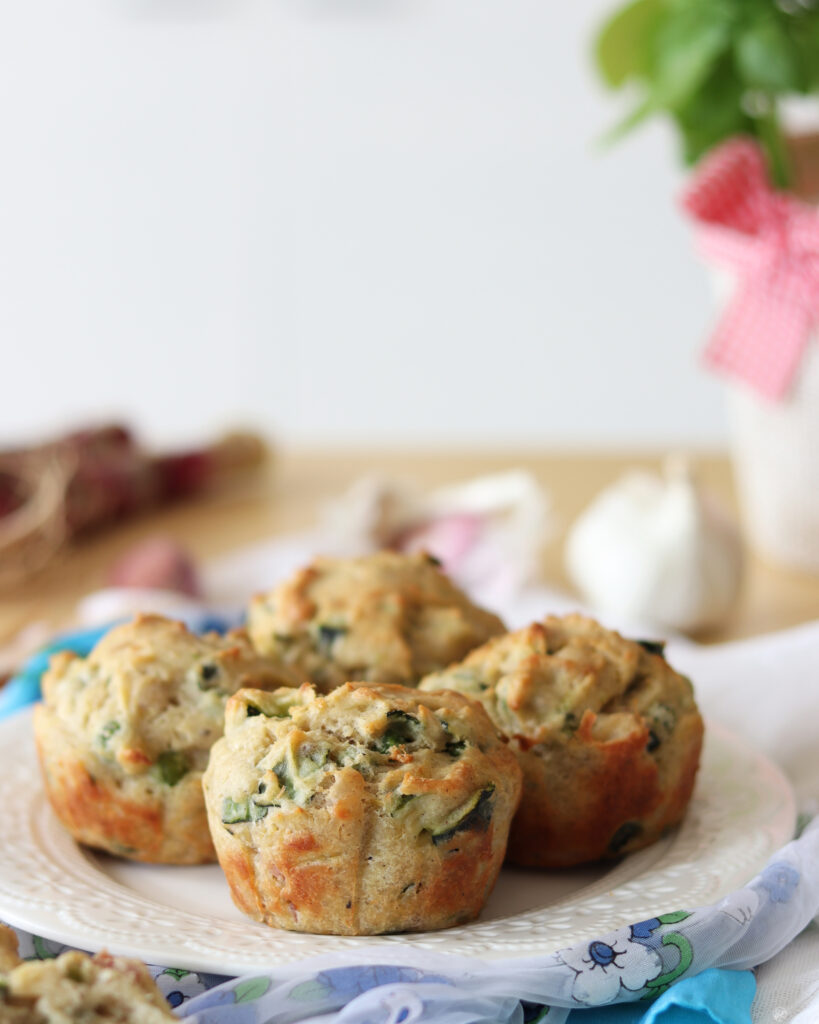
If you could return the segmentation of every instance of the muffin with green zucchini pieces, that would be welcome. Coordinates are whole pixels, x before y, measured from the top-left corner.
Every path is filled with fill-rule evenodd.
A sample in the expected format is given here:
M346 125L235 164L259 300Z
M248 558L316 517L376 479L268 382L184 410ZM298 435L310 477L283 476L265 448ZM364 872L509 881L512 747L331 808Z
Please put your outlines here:
M689 679L673 670L662 655L662 645L631 641L583 616L552 617L497 639L472 652L463 662L423 679L420 688L426 692L454 690L480 701L519 757L524 779L522 801L511 829L508 858L514 864L543 867L567 866L628 853L650 844L681 819L692 795L704 731Z
M255 653L243 631L197 636L179 622L147 614L107 632L86 659L67 652L56 655L43 679L43 703L35 709L34 728L47 794L57 817L78 841L135 860L183 864L215 860L206 819L201 780L213 742L222 735L225 703L228 696L246 684L269 689L289 680L288 675Z
M0 924L0 1024L140 1024L159 1024L177 1020L142 962L122 957L115 957L103 952L92 957L77 951L68 951L53 959L23 962L18 955L16 938L11 930Z
M505 627L499 617L473 604L441 570L437 560L423 553L408 555L385 551L358 558L319 558L268 593L255 596L249 608L248 631L256 649L293 669L324 693L350 680L415 686L422 676L463 658L471 649L504 632Z
M348 935L439 929L467 922L478 915L495 883L505 852L509 825L519 798L521 776L517 761L479 704L457 694L425 694L400 686L348 683L323 697L307 683L298 690L240 691L227 702L225 736L215 744L203 783L215 847L237 906L254 919L289 930Z

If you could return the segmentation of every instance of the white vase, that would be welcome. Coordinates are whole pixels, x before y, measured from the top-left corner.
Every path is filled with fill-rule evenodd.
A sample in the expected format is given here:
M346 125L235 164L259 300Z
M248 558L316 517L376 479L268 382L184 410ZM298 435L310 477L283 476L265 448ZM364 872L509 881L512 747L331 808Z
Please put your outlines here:
M751 545L761 554L776 562L798 569L819 572L819 343L814 337L808 344L791 392L780 402L766 400L744 385L731 384L728 393L728 412L738 489L746 532Z

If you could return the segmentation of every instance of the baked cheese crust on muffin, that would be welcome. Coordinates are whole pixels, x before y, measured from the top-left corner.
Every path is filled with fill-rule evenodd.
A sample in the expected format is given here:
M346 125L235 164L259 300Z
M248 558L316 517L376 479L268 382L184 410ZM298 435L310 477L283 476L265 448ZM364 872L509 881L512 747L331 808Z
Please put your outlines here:
M145 965L135 960L112 956L104 952L92 957L76 951L67 952L54 959L25 962L18 957L16 937L12 931L0 924L0 1024L111 1024L164 1024L177 1019L153 981Z
M473 604L445 575L434 558L423 553L408 555L385 551L359 558L319 558L269 593L255 596L249 608L248 629L252 641L260 652L282 662L325 693L351 679L414 686L422 676L463 658L470 650L506 629L499 617Z
M520 768L480 705L457 694L425 694L400 686L349 683L322 697L310 685L268 693L244 689L227 702L225 737L214 746L203 784L216 851L238 908L257 920L289 930L348 935L439 929L470 921L478 915L495 883L504 856L509 825L520 795Z
M243 631L196 636L180 622L145 614L106 633L86 659L67 652L56 655L43 679L43 704L36 706L34 720L35 735L48 798L57 817L78 841L123 857L144 861L187 864L215 860L206 819L201 780L213 742L222 735L225 704L228 696L246 684L264 688L279 686L289 677L255 652Z
M422 691L454 690L480 701L518 756L524 775L523 797L510 833L508 859L515 864L543 867L567 866L628 853L650 844L681 819L690 800L699 762L704 727L688 679L673 670L662 655L662 645L627 640L591 619L578 615L554 617L486 643L457 665L422 680Z

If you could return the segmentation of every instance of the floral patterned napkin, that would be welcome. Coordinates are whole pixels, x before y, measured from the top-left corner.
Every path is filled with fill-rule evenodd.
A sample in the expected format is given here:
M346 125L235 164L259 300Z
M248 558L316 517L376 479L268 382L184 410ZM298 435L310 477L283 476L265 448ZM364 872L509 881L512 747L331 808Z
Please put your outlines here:
M441 1024L526 1024L534 1022L582 1024L594 1020L607 1024L626 1021L672 1021L684 1008L691 1023L701 1011L704 1020L724 1024L748 1021L755 985L749 969L772 958L801 932L819 911L819 821L776 854L760 874L747 885L712 906L661 914L546 956L486 962L407 949L401 964L380 963L380 950L359 950L353 963L349 955L337 954L282 967L280 971L228 980L165 967L151 969L167 999L190 1024L330 1024L410 1024L429 1020ZM20 932L22 955L52 957L66 948ZM632 1004L628 1014L611 1004ZM601 1011L590 1018L589 1008Z

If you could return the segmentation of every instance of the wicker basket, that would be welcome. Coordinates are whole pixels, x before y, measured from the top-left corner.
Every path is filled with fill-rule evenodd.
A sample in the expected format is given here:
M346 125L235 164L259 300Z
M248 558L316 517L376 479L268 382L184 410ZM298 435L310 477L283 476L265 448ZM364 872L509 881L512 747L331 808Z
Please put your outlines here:
M52 455L37 459L0 459L0 473L16 481L21 500L20 506L0 520L0 589L22 581L47 564L60 549L66 537L65 494L74 466L72 460Z

